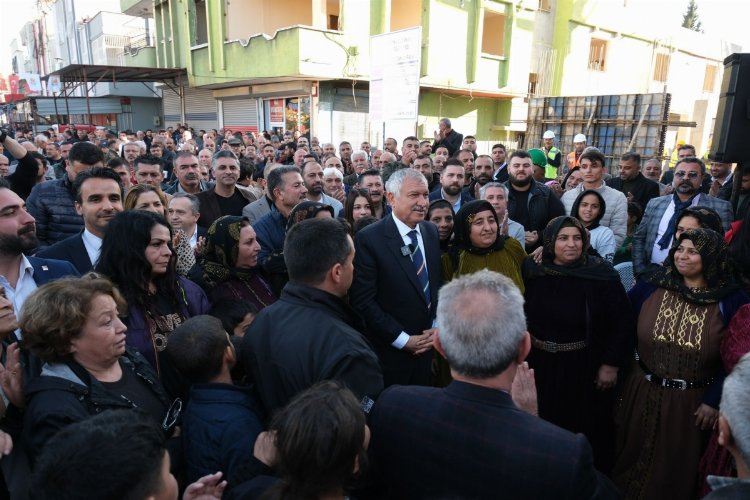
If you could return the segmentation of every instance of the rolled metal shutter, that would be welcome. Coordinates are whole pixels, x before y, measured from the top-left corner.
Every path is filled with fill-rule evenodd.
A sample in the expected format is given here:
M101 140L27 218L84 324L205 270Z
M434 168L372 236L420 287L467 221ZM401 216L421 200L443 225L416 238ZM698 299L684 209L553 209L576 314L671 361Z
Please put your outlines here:
M188 125L196 130L203 129L208 130L214 128L218 128L218 104L211 89L189 88L185 88L185 100L186 120Z
M257 132L258 130L258 100L254 98L250 98L236 99L223 99L223 126L230 129Z
M162 108L163 120L162 127L174 126L181 121L181 114L180 97L178 93L167 87L162 87Z
M368 96L357 93L356 98L350 92L346 93L336 93L333 100L331 136L335 145L345 140L351 142L356 150L361 142L369 140L369 121L368 117L369 107L369 101Z

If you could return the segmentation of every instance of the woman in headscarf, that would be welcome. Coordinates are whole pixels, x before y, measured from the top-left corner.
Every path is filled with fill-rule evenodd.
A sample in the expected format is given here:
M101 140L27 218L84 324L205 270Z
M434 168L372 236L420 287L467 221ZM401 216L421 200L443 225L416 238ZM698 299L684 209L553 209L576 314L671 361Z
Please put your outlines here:
M525 251L515 239L500 234L496 212L487 200L475 200L463 205L454 218L454 237L452 246L447 253L442 256L442 276L444 282L463 275L486 269L501 273L510 278L523 293L524 285L521 273L521 266L526 255Z
M290 230L292 226L304 220L315 218L320 218L335 217L334 210L330 205L312 201L303 201L295 206L289 214L288 220L286 228L286 233Z
M713 230L719 234L724 234L722 222L718 213L714 210L708 207L700 206L686 208L678 217L676 223L674 240L673 245L677 243L680 235L685 231L689 229L696 229L700 228Z
M729 262L726 245L720 234L708 229L690 229L683 232L670 250L664 265L631 289L630 296L638 318L637 358L632 364L616 413L618 454L612 476L627 498L659 498L667 491L672 498L692 498L696 493L698 464L710 431L716 423L724 373L719 350L722 337L738 307L748 302L748 297L737 284Z
M259 310L276 301L277 297L273 293L261 270L257 265L257 259L260 248L254 231L247 219L236 216L223 216L213 222L208 231L205 245L202 255L201 266L203 270L203 280L211 305L226 299L240 300L252 304Z
M530 257L524 261L525 307L533 347L527 361L535 371L540 417L568 430L585 434L592 446L596 468L604 472L610 471L614 453L613 422L614 387L617 382L619 368L625 365L631 353L634 324L630 306L618 274L609 263L598 257L586 254L588 235L582 223L573 217L561 216L550 221L543 233L542 263L538 264Z
M614 234L610 228L599 224L606 211L606 204L604 198L598 191L592 189L583 191L576 199L571 210L571 215L579 220L589 232L590 248L594 250L597 255L611 262L613 259L615 251L615 243Z

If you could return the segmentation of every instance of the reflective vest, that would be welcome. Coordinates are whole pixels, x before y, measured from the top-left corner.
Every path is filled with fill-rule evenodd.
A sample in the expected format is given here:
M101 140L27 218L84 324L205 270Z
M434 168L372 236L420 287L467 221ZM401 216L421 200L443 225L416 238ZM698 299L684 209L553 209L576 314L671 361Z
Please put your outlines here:
M575 167L579 167L580 165L580 155L577 159L575 151L571 152L567 155L567 164L568 170L569 170Z
M547 153L548 163L545 167L545 178L550 179L555 179L557 176L557 167L550 165L548 161L554 161L556 156L560 153L559 149L553 146Z

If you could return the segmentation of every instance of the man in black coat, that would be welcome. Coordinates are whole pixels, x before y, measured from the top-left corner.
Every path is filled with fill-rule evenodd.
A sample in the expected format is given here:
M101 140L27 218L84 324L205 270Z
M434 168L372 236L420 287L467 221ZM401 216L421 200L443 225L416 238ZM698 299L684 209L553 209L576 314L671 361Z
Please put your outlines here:
M583 435L570 433L533 415L537 407L533 374L522 364L531 348L521 293L509 278L488 270L455 279L441 289L437 314L438 329L434 337L435 348L449 360L453 381L445 388L397 386L385 390L373 407L369 424L372 432L371 456L379 476L376 482L383 490L383 498L405 499L462 498L606 499L619 497L612 483L593 468L592 449Z
M245 333L240 349L240 360L254 382L259 399L268 416L288 403L293 396L320 381L333 379L343 383L360 398L375 399L383 388L383 379L377 357L360 331L359 319L352 309L342 300L351 284L353 272L354 245L346 227L338 219L310 219L296 224L287 233L284 246L284 256L290 280L284 288L278 301L262 310Z
M424 220L428 205L428 186L425 177L418 171L411 169L400 169L391 175L386 185L387 195L393 213L357 233L354 280L349 294L351 305L365 318L367 334L381 362L385 385L400 384L429 385L432 356L432 338L438 290L441 284L440 248L436 225Z
M463 141L463 135L457 132L451 128L451 122L448 118L444 118L439 121L439 131L434 132L434 141L432 147L432 153L436 152L437 148L441 147L446 147L449 152L449 156L452 157L455 153L461 149Z
M645 177L641 172L641 156L637 153L629 152L623 154L619 162L619 177L613 177L606 181L607 186L620 191L625 194L629 202L637 202L643 210L650 200L660 196L660 188L658 183Z

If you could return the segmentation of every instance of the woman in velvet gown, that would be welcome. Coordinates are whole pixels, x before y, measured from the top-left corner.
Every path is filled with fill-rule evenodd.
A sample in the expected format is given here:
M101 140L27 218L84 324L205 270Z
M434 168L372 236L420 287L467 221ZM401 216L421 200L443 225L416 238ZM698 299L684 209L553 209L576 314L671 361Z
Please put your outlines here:
M611 469L614 451L614 424L613 420L614 390L618 377L619 368L625 365L631 354L634 326L631 308L618 274L609 263L584 251L588 246L588 235L581 222L572 217L562 216L551 220L543 234L542 264L536 264L531 256L524 261L525 308L533 346L528 358L529 366L535 370L540 417L568 430L586 435L593 449L595 464L600 471L607 472Z
M747 302L748 297L732 279L732 273L728 266L727 249L721 235L709 229L690 229L683 232L671 250L664 264L631 290L630 296L637 315L637 360L633 361L616 412L617 436L617 455L612 478L628 498L660 498L665 495L677 499L693 498L697 491L699 461L718 417L718 406L724 374L720 352L720 345L728 325L739 306Z

